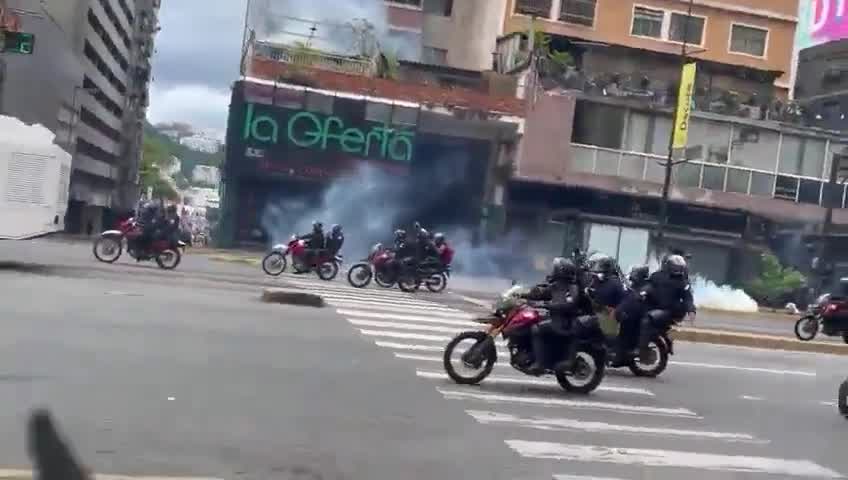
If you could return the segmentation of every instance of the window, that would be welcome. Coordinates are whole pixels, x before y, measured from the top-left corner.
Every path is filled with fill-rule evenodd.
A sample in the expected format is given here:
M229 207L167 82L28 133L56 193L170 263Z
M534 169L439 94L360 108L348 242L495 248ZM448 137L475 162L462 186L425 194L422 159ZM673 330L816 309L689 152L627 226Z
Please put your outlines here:
M683 43L685 34L685 43L696 45L702 44L705 21L704 17L690 16L676 12L672 12L670 16L669 32L668 39L672 41Z
M774 131L746 125L734 125L733 130L733 137L730 164L770 172L774 171L777 161L777 152L779 140L779 134Z
M730 144L731 129L729 124L711 121L693 117L690 121L690 127L688 137L688 143L690 147L699 145L704 147L702 160L706 162L722 164L727 164Z
M684 187L693 187L695 188L699 187L701 174L701 165L693 163L683 163L674 168L673 172L674 174L674 184Z
M704 165L702 188L711 190L722 191L724 190L725 173L725 167L710 166Z
M564 22L592 27L594 23L596 8L596 0L562 0L560 16L559 19Z
M800 179L800 184L798 196L798 201L802 203L818 205L820 202L820 198L822 186L822 182L815 180Z
M423 5L424 14L430 14L448 17L452 15L453 0L424 0Z
M774 191L775 183L775 176L773 175L756 172L752 172L750 191L750 195L757 195L771 197Z
M730 52L750 55L760 57L764 57L766 53L766 46L768 35L768 30L739 24L733 24L731 29Z
M781 176L777 176L774 193L774 198L792 201L796 201L799 185L799 179L794 177Z
M730 192L746 194L748 193L748 188L751 175L751 172L743 170L736 170L732 169L728 171L726 191Z
M400 60L419 61L422 53L421 36L420 32L393 29L389 29L388 34L386 39L388 47Z
M518 14L541 16L541 17L548 18L551 12L552 0L517 0L515 11Z
M662 34L665 11L652 9L638 6L634 8L631 35L644 36L654 38L662 38Z
M825 156L826 143L824 141L811 138L805 138L787 134L784 134L780 153L779 168L779 173L812 177L818 178L822 178Z
M428 47L424 46L422 52L422 62L426 64L443 66L447 64L447 50L433 47Z
M396 4L420 8L421 6L422 0L385 0L390 4Z

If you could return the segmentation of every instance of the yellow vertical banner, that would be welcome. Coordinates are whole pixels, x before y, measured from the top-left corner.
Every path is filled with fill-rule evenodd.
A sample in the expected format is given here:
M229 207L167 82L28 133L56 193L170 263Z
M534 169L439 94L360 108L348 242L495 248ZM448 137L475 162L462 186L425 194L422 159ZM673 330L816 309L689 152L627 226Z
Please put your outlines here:
M674 129L673 132L673 149L678 149L685 148L687 144L688 133L692 99L694 89L696 72L696 63L689 63L683 66L679 91L678 95Z

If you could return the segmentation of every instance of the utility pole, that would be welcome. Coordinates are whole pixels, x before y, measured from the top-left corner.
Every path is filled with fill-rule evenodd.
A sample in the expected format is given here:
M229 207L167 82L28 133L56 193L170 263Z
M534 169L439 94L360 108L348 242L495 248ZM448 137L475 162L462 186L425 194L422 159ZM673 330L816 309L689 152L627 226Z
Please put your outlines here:
M659 208L659 222L656 232L657 252L660 252L665 246L665 241L664 236L668 220L668 209L670 190L670 186L673 173L674 159L673 155L674 135L678 119L678 114L680 98L678 93L676 99L672 119L672 128L669 136L668 147L668 153L665 165L665 172L661 200ZM678 78L678 86L682 84L683 80L683 68L686 64L687 60L687 46L689 27L692 17L692 13L694 0L689 0L687 15L683 30L683 38L679 57L680 61L680 72Z

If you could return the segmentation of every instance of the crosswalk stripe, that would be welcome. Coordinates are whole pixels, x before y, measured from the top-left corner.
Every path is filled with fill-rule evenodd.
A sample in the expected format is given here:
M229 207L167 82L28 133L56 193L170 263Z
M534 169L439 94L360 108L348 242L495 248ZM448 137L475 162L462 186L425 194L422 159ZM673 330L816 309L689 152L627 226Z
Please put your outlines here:
M438 316L422 317L413 317L401 315L384 314L378 315L371 315L367 312L342 309L336 309L337 313L345 316L349 318L355 318L359 320L368 320L381 321L385 320L398 321L414 325L421 324L437 324L454 326L463 330L479 330L482 325L466 320L452 319Z
M562 407L612 412L630 414L662 416L695 419L702 419L694 412L684 408L673 408L655 407L613 403L588 400L575 400L552 397L539 397L520 395L496 394L444 389L437 386L437 390L446 398L453 400L473 400L498 403L514 403L536 405L550 407Z
M525 385L554 387L559 388L557 383L552 379L525 377L491 375L484 380L485 384ZM649 396L654 397L653 393L647 390L643 389L627 387L621 387L602 384L596 389L602 391ZM449 376L445 372L417 370L416 375L421 378L437 380L449 380Z
M611 424L603 422L596 422L565 418L523 417L505 413L477 410L466 410L467 413L480 423L490 425L514 426L549 431L578 431L595 434L627 434L690 438L702 440L714 440L763 444L769 443L769 440L760 440L750 434L716 432L710 431L647 427Z
M449 342L453 337L446 336L428 335L422 334L401 332L381 330L360 329L360 333L367 336L368 336L403 339L439 342Z
M472 318L472 315L450 307L436 306L400 305L396 303L388 304L377 304L371 301L357 300L329 299L327 303L335 307L340 308L354 309L366 307L371 310L384 311L396 311L402 313L411 313L436 314L447 317L466 318Z
M831 478L844 478L837 472L807 460L796 460L762 457L726 455L653 449L627 448L613 448L602 446L565 444L559 443L516 440L506 440L507 445L522 456L532 458L587 462L597 462L654 467L666 467L695 468L716 471L739 472L808 477Z
M429 362L442 363L444 359L440 356L433 356L413 354L405 354L395 352L394 355L396 358ZM382 346L389 348L412 350L416 350L416 348L407 348L410 347L420 347L416 345L394 344L388 345L378 345L385 342L377 342L378 346ZM421 351L433 351L444 352L444 347L433 347L433 349L417 349ZM498 351L498 359L508 359L510 355L504 352ZM505 363L496 363L494 367L508 368L512 368L511 366Z
M571 474L564 475L558 474L553 476L553 480L624 480L624 479L608 477L582 476L583 475L569 475Z
M764 368L754 367L744 367L729 365L699 363L695 362L675 361L670 361L668 364L686 367L732 370L745 371L760 373L766 373L782 375L793 375L800 376L815 377L817 373L813 372L790 370L784 370Z
M294 280L285 280L285 282L295 286L317 290L344 292L347 293L365 295L373 295L385 298L392 298L405 299L414 298L413 294L409 293L393 291L388 289L382 289L378 290L370 289L360 289L333 282L328 282L318 281L314 282Z
M391 299L377 296L355 295L335 291L313 290L308 290L312 293L319 294L327 299L338 300L354 300L372 302L377 304L390 305L402 305L424 307L437 305L431 302L421 300L399 299Z
M445 318L443 317L438 317L442 314L432 314L428 316L413 315L379 312L372 312L365 310L337 309L339 314L380 319L393 319L411 321L427 322L431 320L436 316L436 318ZM471 321L472 316L467 314L458 315L454 314L454 323L460 325L481 325Z
M136 476L126 475L104 474L95 473L92 477L95 480L221 480L221 479L210 477L188 477L166 476ZM32 470L0 469L0 479L32 479L37 477Z
M421 325L402 323L354 319L348 318L347 321L356 326L366 327L383 328L402 330L407 330L455 334L464 330L460 329L441 326L425 325Z
M444 352L444 346L432 345L426 345L406 344L394 342L379 341L375 341L375 344L380 347L394 349L414 351Z

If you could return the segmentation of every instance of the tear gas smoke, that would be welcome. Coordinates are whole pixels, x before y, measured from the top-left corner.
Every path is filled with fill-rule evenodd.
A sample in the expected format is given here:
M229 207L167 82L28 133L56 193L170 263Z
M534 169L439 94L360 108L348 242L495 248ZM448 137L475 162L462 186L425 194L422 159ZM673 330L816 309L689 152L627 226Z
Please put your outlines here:
M714 282L700 275L696 274L691 277L691 284L695 303L698 308L703 308L730 312L751 313L756 313L759 309L757 302L741 289L737 289L726 285L718 285ZM651 257L648 263L652 272L659 268L660 263L656 257Z

